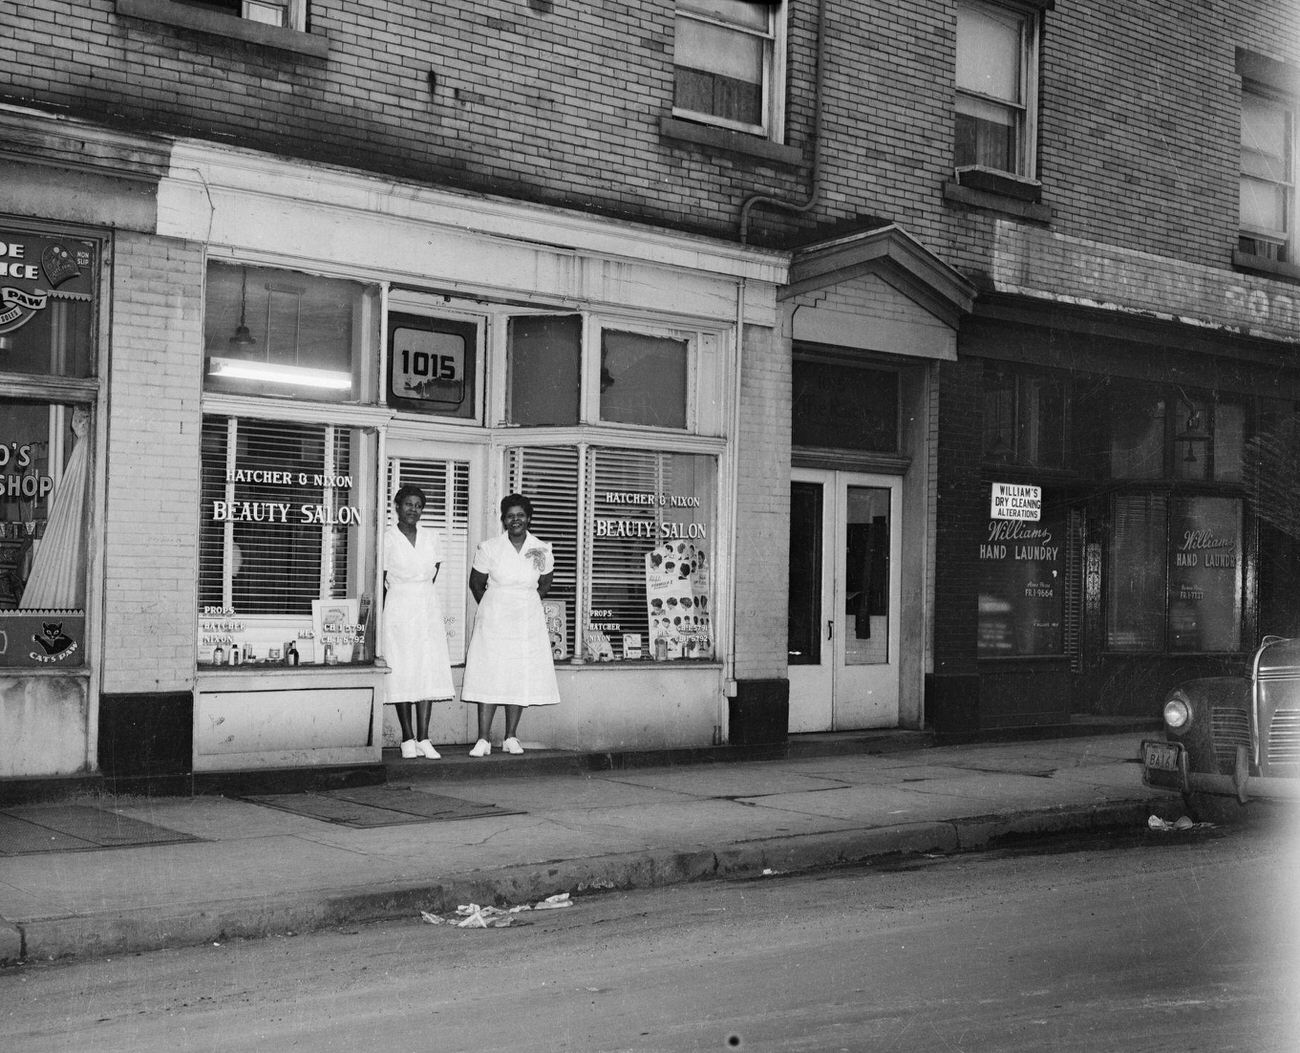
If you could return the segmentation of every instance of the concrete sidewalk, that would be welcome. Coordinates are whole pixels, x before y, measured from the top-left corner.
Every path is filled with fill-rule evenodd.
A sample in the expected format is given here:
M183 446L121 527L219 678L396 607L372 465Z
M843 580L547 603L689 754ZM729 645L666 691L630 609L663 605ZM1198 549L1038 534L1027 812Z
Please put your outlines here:
M0 855L0 961L82 958L379 920L453 911L461 903L529 904L555 893L655 886L700 879L800 870L902 852L977 851L1014 835L1144 826L1150 814L1181 815L1180 799L1143 788L1137 756L1140 731L1048 740L934 747L917 738L878 736L876 749L752 761L584 771L560 754L537 754L470 761L459 747L444 760L390 764L390 788L413 800L412 791L513 813L355 828L234 798L92 798L78 802L189 840L122 847Z

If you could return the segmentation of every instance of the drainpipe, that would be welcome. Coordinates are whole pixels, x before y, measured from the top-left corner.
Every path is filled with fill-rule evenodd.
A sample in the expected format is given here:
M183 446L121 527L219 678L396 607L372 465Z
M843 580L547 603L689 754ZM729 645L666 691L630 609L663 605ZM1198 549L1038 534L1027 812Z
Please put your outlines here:
M797 213L810 211L819 201L821 176L820 167L820 155L824 102L824 87L827 46L826 37L826 9L828 0L818 0L814 125L812 137L813 154L812 163L812 186L807 200L801 203L784 201L773 196L760 194L749 197L742 204L739 221L739 239L742 244L748 243L748 228L750 213L754 207L763 204Z

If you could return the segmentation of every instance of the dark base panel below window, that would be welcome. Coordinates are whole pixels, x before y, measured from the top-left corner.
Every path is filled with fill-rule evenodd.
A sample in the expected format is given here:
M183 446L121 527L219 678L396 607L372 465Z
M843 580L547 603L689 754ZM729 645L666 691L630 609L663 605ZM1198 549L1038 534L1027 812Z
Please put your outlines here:
M192 770L193 697L189 692L149 694L104 695L100 698L98 759L101 772L108 779L174 777L188 777Z
M737 682L737 695L729 701L728 744L742 746L783 744L787 741L789 725L789 681L785 679L741 680Z

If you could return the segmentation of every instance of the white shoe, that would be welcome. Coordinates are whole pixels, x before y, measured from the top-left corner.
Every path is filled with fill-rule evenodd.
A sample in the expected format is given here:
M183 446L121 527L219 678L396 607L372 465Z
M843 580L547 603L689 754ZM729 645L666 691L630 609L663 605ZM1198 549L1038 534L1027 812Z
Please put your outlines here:
M408 759L420 757L421 753L418 745L414 739L401 741L401 757Z
M488 739L479 739L469 753L471 757L481 758L490 755L491 751L491 745Z
M420 755L428 759L440 759L440 755L433 746L428 738L416 742L416 747Z
M510 754L523 754L524 750L516 737L508 737L503 741L502 748L503 752Z

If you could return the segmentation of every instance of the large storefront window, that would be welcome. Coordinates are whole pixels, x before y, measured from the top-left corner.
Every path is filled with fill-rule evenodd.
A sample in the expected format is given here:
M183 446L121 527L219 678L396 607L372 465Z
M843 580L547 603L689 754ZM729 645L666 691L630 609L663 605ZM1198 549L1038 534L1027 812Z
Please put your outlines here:
M1063 614L1065 595L1066 519L1060 512L1046 515L1039 521L989 519L979 547L979 571L980 575L978 649L979 657L1013 657L1059 655L1063 652Z
M21 394L0 397L0 667L43 668L85 665L85 619L94 401L95 392L99 242L88 239L0 227L0 382L5 374L23 378Z
M374 401L373 370L365 368L364 350L377 316L373 296L357 283L284 270L212 262L208 265L205 310L205 390L235 395L272 396L322 402Z
M377 440L372 430L323 424L208 415L203 426L199 600L199 660L211 664L338 664L368 662L373 658L373 598L375 534L371 500Z
M512 448L506 455L510 486L528 495L535 505L534 533L553 544L557 569L548 602L556 657L578 657L586 661L679 661L714 657L713 601L714 512L718 463L712 455L601 447L533 447Z
M1107 579L1107 645L1115 651L1223 652L1238 650L1241 640L1242 550L1242 506L1238 498L1154 493L1116 496L1113 502L1111 549Z

